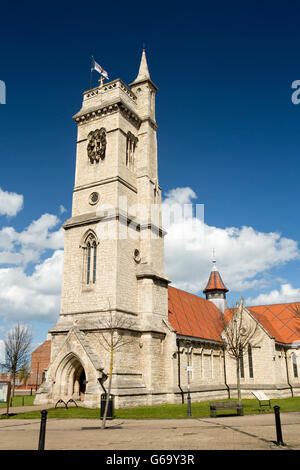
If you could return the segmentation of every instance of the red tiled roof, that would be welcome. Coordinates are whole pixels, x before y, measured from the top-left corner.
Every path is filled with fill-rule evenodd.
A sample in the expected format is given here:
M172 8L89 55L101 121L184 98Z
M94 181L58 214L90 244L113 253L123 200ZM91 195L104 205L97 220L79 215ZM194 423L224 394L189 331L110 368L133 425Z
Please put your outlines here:
M249 312L253 315L267 332L273 337L274 337L276 342L287 344L300 341L300 303L287 303L285 304L279 304L255 306L246 307ZM230 321L231 318L236 309L227 309L224 314L226 321ZM296 310L298 305L298 311Z
M300 303L296 302L292 303L246 307L250 312L275 339L278 342L289 344L293 342L300 341Z
M211 302L195 295L170 286L168 287L169 301L169 321L177 334L222 342L222 339L220 335L224 328L224 324L220 310ZM293 342L300 341L300 303L289 303L285 304L246 307L249 311L259 322L268 333L278 342L288 344ZM230 320L232 313L237 309L227 309L224 315L226 324ZM298 305L299 314L295 309Z
M186 292L170 286L168 288L168 295L169 299L168 303L169 309L169 313L168 318L170 323L175 330L177 334L193 337L222 342L220 334L223 330L222 325L222 315L220 311L213 303L195 295Z
M46 352L44 351L47 351L47 354L51 349L51 340L46 340L35 349L32 354L36 354L39 355Z
M221 276L219 272L215 270L214 270L212 271L211 271L209 279L207 284L204 290L203 289L203 293L208 293L206 292L218 290L219 291L228 292L228 290L224 284L222 280Z

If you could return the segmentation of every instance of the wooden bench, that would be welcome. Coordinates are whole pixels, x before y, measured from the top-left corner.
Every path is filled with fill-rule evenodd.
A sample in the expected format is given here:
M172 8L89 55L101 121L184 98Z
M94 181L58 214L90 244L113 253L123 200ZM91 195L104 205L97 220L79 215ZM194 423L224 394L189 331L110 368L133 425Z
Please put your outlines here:
M239 405L236 401L218 401L216 402L210 402L210 416L212 417L216 417L216 412L219 410L235 410L237 411L237 415L242 416L243 416L243 407Z

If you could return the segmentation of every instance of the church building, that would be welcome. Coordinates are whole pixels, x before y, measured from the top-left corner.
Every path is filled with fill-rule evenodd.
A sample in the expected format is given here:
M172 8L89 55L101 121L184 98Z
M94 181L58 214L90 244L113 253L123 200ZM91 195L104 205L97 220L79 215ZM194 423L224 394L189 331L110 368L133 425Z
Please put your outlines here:
M99 86L84 92L82 106L73 118L77 126L77 142L76 165L71 218L64 223L64 258L60 313L57 322L48 332L49 363L43 372L43 381L36 395L35 404L56 403L59 399L81 401L83 406L98 408L103 381L109 375L111 351L106 340L112 331L121 339L121 346L115 349L112 376L112 392L115 396L115 407L147 405L163 403L180 403L185 402L188 384L193 401L235 397L237 385L235 361L228 352L223 320L235 321L226 303L227 290L214 261L208 282L203 291L205 298L185 292L172 286L165 272L164 259L164 232L161 219L161 189L158 182L157 127L155 116L155 100L158 89L150 77L145 51L143 51L137 78L128 86L120 78L103 84L101 79ZM300 395L299 363L300 335L299 303L245 307L242 300L236 310L243 313L245 324L255 324L256 331L241 359L240 376L243 397L251 397L251 391L262 390L272 397L280 397Z

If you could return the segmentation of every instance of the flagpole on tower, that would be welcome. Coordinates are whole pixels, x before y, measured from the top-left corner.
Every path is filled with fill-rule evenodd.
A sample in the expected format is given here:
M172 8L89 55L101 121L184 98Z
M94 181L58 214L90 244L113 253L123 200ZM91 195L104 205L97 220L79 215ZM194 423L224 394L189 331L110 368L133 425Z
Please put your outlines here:
M101 87L103 84L104 79L105 77L108 81L109 79L108 74L106 70L105 70L95 61L93 55L92 57L92 61L90 77L90 90L92 86L92 74L93 70L97 71L100 75L101 76L99 81Z
M90 85L89 89L93 88L92 87L92 78L93 64L94 60L93 56L91 56L91 60L90 75Z

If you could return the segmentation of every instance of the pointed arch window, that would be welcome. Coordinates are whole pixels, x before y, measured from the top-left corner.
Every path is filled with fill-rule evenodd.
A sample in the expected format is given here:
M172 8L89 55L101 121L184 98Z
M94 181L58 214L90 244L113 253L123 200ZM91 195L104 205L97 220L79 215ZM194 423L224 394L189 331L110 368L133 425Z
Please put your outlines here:
M93 231L90 231L85 235L84 242L81 246L83 249L84 268L83 270L84 280L84 284L88 286L92 286L96 283L97 269L97 247L99 243L97 237Z
M297 361L297 357L296 353L293 353L292 356L292 361L294 377L297 378L298 378L298 370Z
M244 367L244 362L243 351L240 355L239 359L240 365L239 363L240 367L240 376L241 378L245 378Z
M135 150L137 142L138 139L129 131L127 134L126 147L126 165L129 169L134 170L135 166Z
M249 372L249 377L252 378L254 377L253 370L253 364L252 349L250 345L248 347L248 356Z

